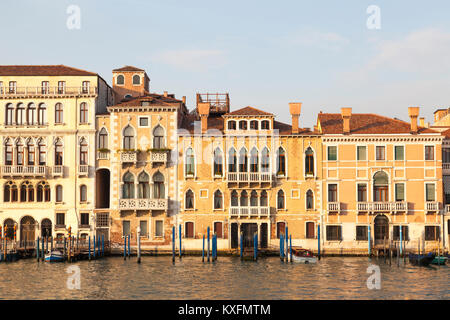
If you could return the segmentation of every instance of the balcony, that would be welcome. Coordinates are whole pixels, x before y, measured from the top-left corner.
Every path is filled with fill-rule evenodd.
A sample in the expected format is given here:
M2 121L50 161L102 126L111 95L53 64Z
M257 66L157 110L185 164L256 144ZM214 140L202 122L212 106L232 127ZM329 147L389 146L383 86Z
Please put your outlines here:
M270 207L250 206L246 206L248 207L230 207L229 210L230 219L231 217L240 218L245 218L256 217L260 218L262 217L266 218L270 216Z
M227 178L229 183L271 183L272 181L272 174L268 172L228 172L227 174Z
M168 155L168 150L150 150L150 161L153 163L167 163Z
M47 166L16 166L8 165L6 166L1 166L1 175L5 177L22 177L26 176L35 177L45 177L47 173Z
M40 87L27 87L5 88L2 90L0 90L0 98L8 98L15 97L13 98L26 97L53 97L76 96L90 96L97 95L98 92L97 87L45 87L38 86Z
M445 214L449 214L450 212L450 206L448 203L445 207Z
M433 201L427 201L426 204L426 213L439 212L439 202Z
M87 165L79 165L78 168L78 175L81 176L88 176L89 174L89 166Z
M61 165L55 165L57 166L53 166L52 171L52 176L55 177L62 177L63 175L63 166Z
M402 201L399 201L395 202L358 202L357 205L357 209L358 213L364 213L362 212L373 213L390 213L407 212L408 208L407 207L407 202Z
M167 210L168 208L168 199L120 199L119 202L119 209L122 210Z
M79 224L78 227L80 229L90 229L90 224Z
M443 163L442 166L443 171L443 175L450 175L450 163Z
M108 160L109 158L109 151L97 151L97 160Z
M340 213L340 202L328 202L327 205L327 211L330 213Z
M136 163L137 161L137 151L123 151L121 152L120 153L120 161L123 163Z

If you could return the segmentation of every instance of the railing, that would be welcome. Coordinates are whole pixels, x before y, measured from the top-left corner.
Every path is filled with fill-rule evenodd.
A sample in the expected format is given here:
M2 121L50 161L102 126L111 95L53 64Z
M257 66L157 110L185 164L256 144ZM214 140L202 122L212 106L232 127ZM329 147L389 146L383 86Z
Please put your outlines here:
M168 199L120 199L119 202L119 209L122 210L167 210L168 206Z
M264 217L269 217L270 213L270 208L268 207L252 206L247 206L245 207L230 207L229 209L229 213L230 217L259 217L257 218Z
M328 202L327 204L328 212L338 212L339 214L340 210L340 202Z
M376 213L381 212L394 212L392 213L401 212L406 212L407 210L407 202L402 201L399 201L395 202L358 202L357 205L357 211L360 212Z
M137 152L135 151L124 151L120 153L120 161L126 163L131 163L129 162L135 163L137 160Z
M448 203L445 207L445 213L450 213L450 206Z
M78 174L81 176L87 176L89 172L89 166L87 165L79 165L78 170Z
M267 172L228 172L227 176L228 182L241 182L245 183L245 182L249 183L256 182L271 182L272 180L272 174Z
M77 95L93 95L98 93L97 87L92 86L86 87L44 87L41 86L37 87L23 87L9 88L7 87L0 91L0 96L4 97L9 96L54 96Z
M165 151L150 151L150 161L153 162L161 162L166 163L167 161L167 152Z
M80 229L90 229L90 224L79 224L78 227Z
M427 201L426 204L426 211L429 212L438 212L439 210L439 202L433 201Z
M57 166L53 166L52 171L52 175L55 176L63 176L63 166L61 165L55 165Z
M97 159L100 160L108 160L109 158L109 152L99 151L97 151Z
M1 168L1 172L2 176L46 176L47 172L47 166L2 166Z

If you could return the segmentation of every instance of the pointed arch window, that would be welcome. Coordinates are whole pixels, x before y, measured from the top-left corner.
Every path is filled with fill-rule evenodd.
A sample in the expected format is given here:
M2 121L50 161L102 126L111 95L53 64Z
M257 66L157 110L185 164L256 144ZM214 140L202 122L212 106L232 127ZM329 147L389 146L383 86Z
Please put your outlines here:
M26 123L26 117L25 106L23 103L19 103L17 106L16 111L16 124L18 125L22 125Z
M10 139L7 139L5 143L5 165L12 165L13 163L13 147L12 143Z
M285 150L281 147L279 147L277 153L277 175L280 175L285 176L286 174L286 159Z
M283 190L279 190L277 194L277 209L284 209L285 207L285 195Z
M43 139L40 139L38 143L38 155L39 165L45 165L46 163L46 145Z
M185 196L185 209L194 209L194 195L192 190L187 190Z
M26 202L27 200L27 189L29 182L26 181L22 183L20 187L20 202Z
M41 103L38 108L38 124L41 125L45 125L47 121L47 108L45 104L43 103Z
M63 107L62 103L57 103L55 106L55 123L58 124L62 124L63 122Z
M186 175L191 176L193 176L195 172L195 162L194 153L192 148L188 148L186 151L186 156L185 171Z
M56 143L55 144L55 165L57 165L58 166L63 164L63 145L60 139L57 139Z
M251 193L250 198L250 206L258 206L258 195L256 191L254 189Z
M123 136L123 148L126 150L134 150L135 148L135 133L134 129L130 126L128 126L124 129Z
M165 147L165 144L164 129L159 125L154 129L153 134L153 148L157 149L161 149Z
M247 207L248 205L248 195L247 191L243 190L241 193L240 200L240 206L243 207Z
M6 106L5 123L7 125L12 125L14 121L14 107L12 103L8 103Z
M37 186L37 197L36 197L38 202L49 202L50 200L50 187L47 183L43 182L40 182Z
M261 155L261 171L265 173L269 172L270 170L270 158L269 151L267 147L264 147L264 148Z
M88 106L86 102L82 102L80 105L80 124L87 124L88 122Z
M129 172L127 172L123 177L122 197L124 199L133 199L134 197L134 176Z
M24 147L22 141L19 139L16 144L16 165L19 166L23 166L24 164Z
M83 137L80 142L80 165L87 165L88 163L88 145L85 139Z
M223 199L222 192L220 190L216 190L214 194L214 209L222 209L223 207Z
M214 152L214 175L217 176L222 176L223 174L223 160L222 151L218 148L216 148Z
M8 181L4 186L4 202L17 202L18 200L18 190L16 184L15 185L12 181Z
M239 198L238 194L236 190L233 190L231 194L231 206L234 207L238 207L239 205Z
M139 174L138 179L138 198L142 199L146 199L150 198L150 194L149 175L145 172L143 172Z
M28 103L27 114L27 124L30 125L35 125L37 122L36 111L36 107L34 103L30 103L29 105Z
M258 172L259 170L259 159L258 152L256 148L253 148L250 153L250 172Z
M33 142L30 138L27 142L27 163L29 166L33 166L35 163L35 147Z
M314 153L311 147L308 147L305 153L305 174L309 176L312 175L314 175Z
M99 149L107 149L108 147L108 135L107 131L104 127L100 130L99 135Z
M314 209L314 196L312 190L308 190L306 194L306 207L309 211L310 210Z
M236 150L233 148L231 148L228 153L228 172L236 172L237 170L237 161Z
M30 183L28 181L27 190L27 194L28 194L27 198L28 202L33 202L35 199L35 193L34 186Z
M154 197L156 199L164 199L165 197L165 190L164 177L162 173L160 172L156 172L153 177L153 181Z
M261 192L260 199L260 206L263 207L267 207L268 205L268 197L267 192L268 191L264 190Z
M240 151L239 156L239 172L247 172L248 165L248 161L247 150L244 148L243 147Z

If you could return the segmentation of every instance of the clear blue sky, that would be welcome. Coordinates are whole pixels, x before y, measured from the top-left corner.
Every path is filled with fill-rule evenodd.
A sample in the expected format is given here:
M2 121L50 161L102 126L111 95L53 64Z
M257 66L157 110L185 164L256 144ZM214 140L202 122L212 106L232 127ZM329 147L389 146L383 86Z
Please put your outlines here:
M373 112L407 120L407 106L421 106L421 113L431 122L433 111L438 107L448 107L450 99L450 3L446 1L370 1L358 0L336 1L233 1L174 1L116 0L104 1L60 0L56 1L19 0L8 2L0 11L1 43L0 64L64 64L97 72L111 84L111 70L124 65L132 65L146 69L151 79L151 92L169 91L179 97L187 95L189 107L194 107L196 92L229 92L233 109L250 105L276 114L278 119L291 123L287 103L295 101L303 102L301 126L313 127L318 111L339 112L340 107L353 107L353 112ZM381 8L381 30L369 30L365 24L369 16L365 10L373 3ZM81 12L81 30L69 30L66 26L68 5L79 5Z

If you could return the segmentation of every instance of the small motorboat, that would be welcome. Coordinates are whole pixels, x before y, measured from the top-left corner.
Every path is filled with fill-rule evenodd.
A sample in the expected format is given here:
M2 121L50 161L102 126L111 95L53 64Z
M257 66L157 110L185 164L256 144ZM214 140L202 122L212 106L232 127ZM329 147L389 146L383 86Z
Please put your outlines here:
M428 266L435 258L435 254L433 253L428 253L427 255L409 254L409 262L413 265L424 266Z
M437 256L432 260L431 264L436 265L445 265L448 259L447 257L443 256Z
M63 262L64 260L64 256L62 252L58 250L55 250L45 255L45 261L48 262Z
M293 246L292 251L292 259L294 262L305 263L303 264L316 263L317 261L317 257L315 257L311 251L303 248L294 248Z

